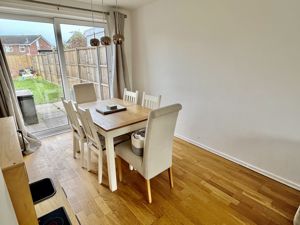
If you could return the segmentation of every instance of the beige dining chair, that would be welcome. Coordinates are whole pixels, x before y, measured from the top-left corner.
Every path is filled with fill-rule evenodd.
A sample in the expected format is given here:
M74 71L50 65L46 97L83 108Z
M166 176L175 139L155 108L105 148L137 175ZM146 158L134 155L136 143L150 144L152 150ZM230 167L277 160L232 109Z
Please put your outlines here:
M161 95L157 96L155 96L149 95L144 92L143 91L142 102L142 106L150 109L158 109L160 107L161 99Z
M300 205L296 213L293 221L293 225L300 225Z
M80 84L76 84L73 86L75 98L75 101L78 103L76 104L80 104L84 103L97 101L97 98L94 84L92 83L82 83Z
M103 151L105 151L106 150L105 145L105 138L99 134L97 132L96 126L94 123L90 112L89 109L85 109L85 110L78 107L78 104L75 104L77 111L79 117L83 127L86 136L87 142L87 170L91 172L91 152L95 152L98 157L98 181L100 185L102 182L102 171ZM130 135L123 135L114 139L114 145L116 145L126 141L130 139Z
M138 91L134 92L128 91L125 87L123 95L123 100L126 101L131 102L135 104L139 103L138 102Z
M166 170L168 170L170 183L170 187L173 188L172 165L172 150L175 127L179 112L183 107L179 104L176 104L154 110L150 112L147 124L145 138L143 156L138 156L132 152L131 143L129 140L116 146L115 149L117 156L117 165L120 182L122 179L121 158L130 164L145 178L146 182L148 197L148 202L151 204L152 200L150 182L151 179Z
M62 99L63 104L68 118L69 120L72 131L73 137L73 157L76 158L76 153L78 150L79 145L80 147L80 149L79 149L81 156L81 166L84 167L84 142L85 144L87 140L86 139L84 131L79 122L78 117L73 104L71 100L68 100Z

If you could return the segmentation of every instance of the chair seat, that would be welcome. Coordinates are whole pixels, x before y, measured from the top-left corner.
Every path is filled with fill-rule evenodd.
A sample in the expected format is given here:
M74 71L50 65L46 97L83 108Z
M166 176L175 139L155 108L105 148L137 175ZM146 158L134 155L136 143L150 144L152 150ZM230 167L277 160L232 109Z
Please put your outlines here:
M122 135L114 138L114 146L116 146L120 144L129 140L130 140L131 136L130 138L130 135L126 134L124 135ZM103 151L107 150L106 149L105 137L98 133L98 136L100 140L101 146ZM91 144L96 147L96 144L94 143Z
M141 173L142 173L142 170L143 158L140 156L135 155L132 151L131 146L131 140L130 140L128 141L127 141L117 145L115 148L115 152L116 154L127 162L131 162L130 163L135 169Z

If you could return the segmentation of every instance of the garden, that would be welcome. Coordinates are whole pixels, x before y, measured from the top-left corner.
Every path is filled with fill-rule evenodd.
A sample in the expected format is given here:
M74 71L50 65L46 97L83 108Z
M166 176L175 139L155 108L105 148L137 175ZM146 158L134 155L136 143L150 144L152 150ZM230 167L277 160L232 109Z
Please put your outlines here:
M44 79L40 76L34 76L33 78L29 78L23 79L25 78L20 77L14 80L14 85L16 90L30 90L32 93L34 97L35 104L41 104L58 102L63 94L62 87L56 84L50 82Z

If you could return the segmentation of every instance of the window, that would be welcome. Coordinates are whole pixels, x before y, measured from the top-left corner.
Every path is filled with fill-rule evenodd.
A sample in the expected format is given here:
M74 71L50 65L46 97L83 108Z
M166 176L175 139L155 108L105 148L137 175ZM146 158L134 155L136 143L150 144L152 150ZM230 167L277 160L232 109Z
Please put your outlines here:
M5 51L5 52L9 53L13 52L13 48L10 46L6 46L4 47Z
M19 46L19 51L21 52L25 52L25 46Z

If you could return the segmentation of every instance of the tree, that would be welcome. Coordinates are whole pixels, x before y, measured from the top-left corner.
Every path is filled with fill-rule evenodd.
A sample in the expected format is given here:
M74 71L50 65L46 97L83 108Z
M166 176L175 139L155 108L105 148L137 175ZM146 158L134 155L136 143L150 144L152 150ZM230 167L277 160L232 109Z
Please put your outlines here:
M81 47L87 47L87 43L86 38L82 33L78 31L74 31L73 34L66 43L65 47L67 48L65 49L71 49Z

